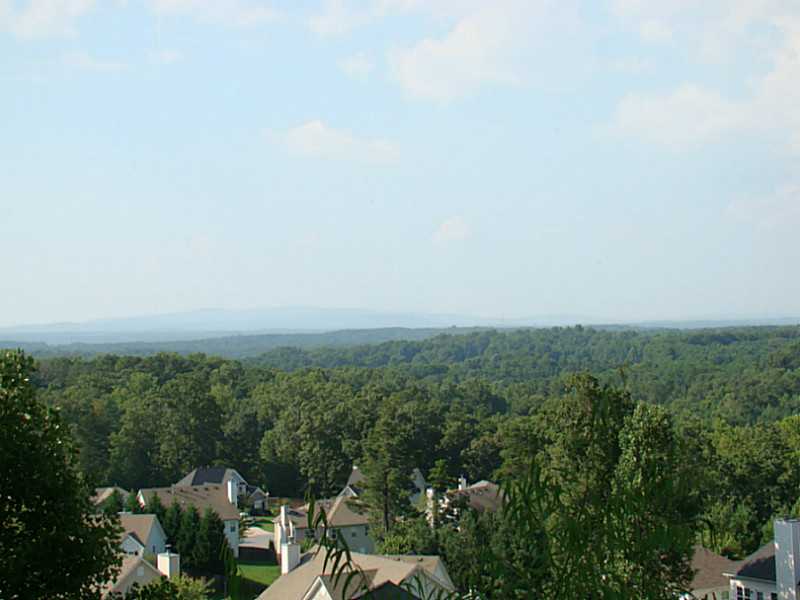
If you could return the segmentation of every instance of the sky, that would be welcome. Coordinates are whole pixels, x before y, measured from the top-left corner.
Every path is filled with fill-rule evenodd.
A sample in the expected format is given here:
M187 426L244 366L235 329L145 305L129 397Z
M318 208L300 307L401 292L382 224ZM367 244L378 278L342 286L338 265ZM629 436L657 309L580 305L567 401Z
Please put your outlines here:
M800 316L800 1L786 0L0 0L0 293L0 326L176 312L195 309L314 306L477 315L500 318L570 315L616 320Z

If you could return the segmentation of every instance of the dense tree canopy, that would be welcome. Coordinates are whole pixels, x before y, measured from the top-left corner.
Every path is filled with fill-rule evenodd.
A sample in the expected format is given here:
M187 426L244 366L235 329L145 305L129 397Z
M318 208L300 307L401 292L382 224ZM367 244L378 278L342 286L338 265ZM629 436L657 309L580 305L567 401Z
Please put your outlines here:
M202 355L62 357L44 359L31 381L48 407L59 408L78 445L77 467L92 485L116 484L130 489L171 484L191 469L204 464L226 464L277 496L329 495L340 490L353 464L361 466L369 479L366 501L384 544L403 547L404 535L395 517L409 513L400 492L409 485L405 473L416 466L441 490L465 475L469 480L523 478L536 457L545 479L563 488L565 506L577 506L581 499L598 498L614 506L614 498L639 500L643 509L619 517L617 532L648 525L654 532L642 552L658 546L659 516L680 522L691 510L700 513L692 528L696 541L739 558L763 542L771 517L799 509L800 477L796 466L800 448L800 368L800 327L746 328L688 331L616 331L576 327L502 332L488 331L354 347L282 350L241 362ZM687 506L657 505L665 486L686 484L678 464L692 471L691 490L682 490ZM191 518L163 507L170 530ZM578 523L601 515L561 512ZM619 568L623 572L645 585L635 568ZM475 536L491 524L474 521ZM558 551L558 538L548 538L549 551ZM603 405L586 400L599 395L609 400ZM588 373L577 387L573 377L576 372ZM614 556L620 566L629 558Z

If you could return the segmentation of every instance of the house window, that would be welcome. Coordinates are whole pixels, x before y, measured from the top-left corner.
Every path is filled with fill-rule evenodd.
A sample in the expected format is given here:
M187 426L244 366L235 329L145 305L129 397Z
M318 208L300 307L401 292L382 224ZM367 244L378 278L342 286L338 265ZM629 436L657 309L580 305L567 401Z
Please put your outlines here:
M744 596L745 600L750 600L752 597L752 590L749 588L744 588Z
M358 537L357 536L357 531L355 530L353 530L351 536L354 538Z
M764 600L764 596L763 592L759 591L756 594L756 600Z
M237 527L235 523L234 523L229 526L229 530L231 533L235 533L236 531L236 527Z
M743 600L744 598L744 590L741 586L737 586L736 589L736 599L739 600Z
M776 592L772 592L770 595L771 600L778 600L778 595Z

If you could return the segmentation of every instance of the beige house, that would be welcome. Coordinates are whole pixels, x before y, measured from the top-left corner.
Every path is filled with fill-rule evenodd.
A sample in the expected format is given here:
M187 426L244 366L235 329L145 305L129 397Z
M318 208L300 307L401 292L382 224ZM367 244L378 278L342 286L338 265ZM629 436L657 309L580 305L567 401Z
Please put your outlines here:
M357 553L351 553L353 566L362 571L364 576L355 576L345 588L346 575L336 580L330 572L324 572L325 550L321 549L318 554L309 553L299 557L295 565L282 565L282 575L259 596L257 600L354 600L363 598L369 593L374 599L399 600L415 600L432 597L437 591L452 592L455 588L442 561L437 556L381 556ZM285 549L286 556L294 553Z
M162 577L174 578L180 573L180 560L177 554L162 553L158 555L157 567L138 555L127 555L123 557L121 569L116 579L106 584L101 591L101 596L105 598L112 594L120 594L124 596L131 588L135 584L142 587Z
M258 486L250 485L239 472L232 468L220 467L201 467L193 470L174 485L178 487L185 487L209 485L218 485L225 488L229 501L235 506L239 507L247 504L257 511L262 511L266 509L269 495Z
M199 486L173 486L161 488L150 488L140 490L137 497L139 503L143 508L154 495L158 496L163 506L167 508L175 501L185 509L192 505L199 510L201 517L207 508L211 508L223 520L225 535L235 556L239 556L239 525L240 513L236 506L229 501L228 491L224 485L201 485Z
M321 509L325 511L328 528L327 535L334 538L340 536L345 540L350 550L362 553L373 553L376 545L369 534L369 520L366 512L354 497L348 495L320 501L315 504L315 517ZM274 527L274 542L276 550L280 555L283 542L292 534L295 541L299 543L307 539L319 539L323 533L321 527L316 530L308 528L309 514L309 505L293 509L282 505L280 515L273 519Z
M119 517L123 532L121 538L121 545L123 552L142 556L146 553L159 554L166 551L166 535L156 515L148 514L142 514L120 513Z

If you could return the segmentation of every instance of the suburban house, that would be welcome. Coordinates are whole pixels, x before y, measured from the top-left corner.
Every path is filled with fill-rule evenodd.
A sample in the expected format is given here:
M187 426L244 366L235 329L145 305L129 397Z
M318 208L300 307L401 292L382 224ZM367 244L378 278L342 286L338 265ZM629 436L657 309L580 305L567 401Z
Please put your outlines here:
M193 505L202 515L208 507L218 514L224 525L225 536L235 556L239 556L239 511L235 504L230 502L228 492L229 486L215 485L200 485L196 486L175 486L143 489L138 492L137 500L143 508L153 496L157 496L163 506L168 508L173 502L177 502L185 509Z
M318 501L315 505L315 517L321 508L325 511L328 527L327 536L332 537L341 536L352 551L363 553L372 553L375 549L375 542L369 535L369 520L366 511L360 509L357 499L350 496L339 496L331 499ZM279 516L274 519L274 542L277 553L281 552L283 542L291 537L299 543L307 539L319 539L323 533L321 529L315 530L308 527L309 509L308 505L292 509L283 504Z
M174 485L178 487L185 487L209 485L218 485L225 488L230 502L237 507L246 505L250 506L256 511L262 511L267 508L268 494L258 487L251 485L234 469L223 467L201 467L193 470Z
M798 600L800 596L800 526L799 519L777 519L773 522L774 532L774 541L765 545L738 564L738 568L726 574L729 578L729 594L731 600Z
M363 488L365 484L365 476L358 466L354 465L348 478L346 485L338 495L339 496L357 497L363 493ZM424 477L418 468L414 468L410 476L413 483L414 489L411 494L410 499L412 505L416 505L424 496L427 485Z
M157 566L154 566L140 555L124 555L122 562L121 569L116 579L107 583L101 590L101 595L104 599L112 594L125 595L135 583L141 588L162 577L174 578L180 573L180 559L178 554L162 553L157 556Z
M483 480L471 485L467 485L467 481L464 477L460 477L457 489L448 491L445 495L445 504L453 503L461 499L468 507L480 512L497 512L502 508L503 496L499 486L495 483Z
M156 515L148 514L142 514L120 513L119 516L122 529L121 544L122 549L125 554L142 556L146 553L159 554L166 551L166 535Z
M379 556L352 552L351 557L353 565L364 573L364 577L354 577L347 581L347 573L337 581L332 575L330 563L325 570L326 550L322 549L315 555L312 551L300 556L299 545L291 539L283 543L281 576L259 596L257 600L353 600L364 598L368 593L370 598L393 600L419 600L432 597L439 591L446 593L456 590L443 563L438 556Z
M94 494L91 498L91 500L96 507L101 505L112 496L115 490L120 497L123 503L126 501L130 493L122 488L115 486L108 487L103 487L95 488Z
M682 600L729 600L729 581L725 573L731 573L738 569L739 563L717 554L697 544L694 549L691 567L694 574L690 587L690 592L682 596Z

